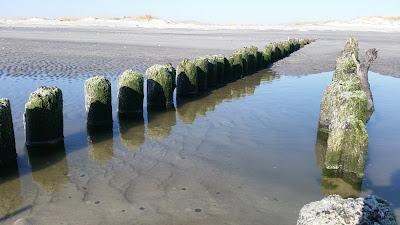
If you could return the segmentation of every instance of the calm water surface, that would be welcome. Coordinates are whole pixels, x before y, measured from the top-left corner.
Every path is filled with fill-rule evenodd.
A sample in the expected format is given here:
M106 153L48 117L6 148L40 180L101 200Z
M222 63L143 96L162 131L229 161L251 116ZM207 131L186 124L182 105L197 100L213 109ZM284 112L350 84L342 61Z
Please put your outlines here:
M376 106L376 110L367 126L370 138L368 160L361 186L354 186L339 178L322 177L319 166L322 143L318 135L319 104L324 90L332 76L331 72L298 77L274 75L272 71L267 70L229 84L206 95L178 105L176 110L158 113L145 113L143 120L119 120L114 112L114 126L112 132L100 134L91 134L86 131L83 89L84 78L53 78L46 76L20 77L1 75L0 96L10 98L12 106L18 156L18 169L0 179L0 223L10 224L22 216L42 224L156 224L295 224L299 209L306 203L320 199L327 194L336 193L348 196L360 196L372 193L383 197L392 203L400 217L400 165L398 161L400 154L400 100L400 79L370 73L370 80ZM64 100L65 146L48 156L38 156L26 150L24 146L23 110L29 94L41 85L56 85L63 90ZM116 112L116 77L111 77L113 90L113 107Z

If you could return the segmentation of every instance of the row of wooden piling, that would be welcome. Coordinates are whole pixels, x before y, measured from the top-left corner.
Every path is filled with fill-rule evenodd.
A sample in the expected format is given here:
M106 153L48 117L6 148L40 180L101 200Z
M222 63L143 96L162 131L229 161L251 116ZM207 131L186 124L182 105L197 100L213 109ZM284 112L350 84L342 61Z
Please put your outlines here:
M267 45L263 51L259 51L257 47L247 47L237 50L230 56L217 55L200 57L193 59L185 59L178 65L176 70L171 64L163 65L154 65L146 70L147 88L147 109L152 110L161 110L173 108L173 93L176 86L177 97L184 98L194 97L233 81L254 73L287 56L313 41L309 39L288 39L287 41L274 43ZM63 141L63 100L62 91L56 87L41 87L30 95L29 99L25 106L24 118L27 148L47 145L54 145ZM112 128L111 83L103 76L95 76L85 81L84 85L85 97L85 107L87 115L87 126L91 129L96 129L106 127ZM128 70L118 77L118 115L130 117L143 115L144 83L144 75L132 70ZM10 103L8 99L0 99L0 165L5 165L16 158L15 142Z

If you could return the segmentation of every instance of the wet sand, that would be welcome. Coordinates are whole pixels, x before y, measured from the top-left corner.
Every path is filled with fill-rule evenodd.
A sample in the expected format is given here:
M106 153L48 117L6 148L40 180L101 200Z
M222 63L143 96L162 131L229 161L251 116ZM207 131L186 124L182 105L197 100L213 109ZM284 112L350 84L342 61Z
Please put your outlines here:
M216 53L229 54L234 50L244 46L255 45L261 48L270 42L284 40L290 37L307 37L316 38L318 41L293 54L289 57L273 65L272 69L279 74L294 75L312 74L334 70L335 60L349 35L359 38L361 52L374 47L380 50L378 59L370 70L385 75L400 76L400 46L398 42L400 38L400 33L349 32L315 31L243 31L220 31L144 29L140 28L135 29L75 28L0 28L0 73L24 76L28 73L38 76L44 73L60 77L83 76L101 73L116 75L126 68L132 68L143 72L153 64L170 62L176 65L184 58Z

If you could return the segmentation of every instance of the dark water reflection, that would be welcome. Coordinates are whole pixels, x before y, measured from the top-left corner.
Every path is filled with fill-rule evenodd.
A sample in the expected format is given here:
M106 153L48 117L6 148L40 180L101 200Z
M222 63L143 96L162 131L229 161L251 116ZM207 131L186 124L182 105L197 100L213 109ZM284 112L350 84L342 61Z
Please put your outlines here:
M134 151L138 149L145 141L145 131L144 122L143 118L119 118L119 125L120 139L123 146L127 149L131 151Z
M31 168L33 181L38 184L38 186L47 192L51 193L61 191L63 187L69 180L67 176L68 174L68 164L66 158L65 148L64 144L59 144L61 145L55 147L49 148L29 148L27 151L29 159L29 163Z
M0 170L0 218L4 217L20 208L23 202L22 198L21 189L21 182L19 178L19 174L17 162L16 161L14 166L10 166L10 168Z
M25 216L33 217L41 224L52 224L56 215L72 225L88 221L92 224L126 224L127 222L141 224L222 224L226 223L253 224L264 224L267 220L274 224L294 224L302 204L319 199L325 195L336 193L345 196L360 196L371 193L378 194L393 203L399 216L400 166L397 159L399 155L400 120L398 116L400 79L393 78L371 73L371 86L374 93L376 110L368 124L370 139L368 158L364 179L356 181L348 176L330 176L322 171L327 137L318 132L319 104L325 87L329 84L332 73L324 73L301 77L277 76L270 71L264 71L226 85L197 98L186 100L176 99L176 109L162 112L145 112L142 118L118 118L115 112L113 127L108 130L86 130L83 90L84 78L56 79L51 78L39 80L9 76L0 78L3 85L0 91L0 96L10 98L13 111L19 168L0 180L0 216L5 217L0 223L10 224L18 218ZM65 145L45 157L40 157L25 149L22 117L25 103L30 93L41 85L58 85L63 91L64 99ZM116 78L111 76L114 113L116 108ZM31 206L33 210L22 210Z

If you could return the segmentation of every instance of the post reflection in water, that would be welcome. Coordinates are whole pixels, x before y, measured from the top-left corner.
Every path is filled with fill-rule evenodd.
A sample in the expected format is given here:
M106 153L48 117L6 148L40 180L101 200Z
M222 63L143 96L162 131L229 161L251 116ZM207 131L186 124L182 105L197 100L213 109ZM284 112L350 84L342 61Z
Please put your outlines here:
M178 106L177 109L178 118L187 124L192 124L198 116L205 116L207 112L214 111L216 107L224 101L228 100L232 100L246 96L253 95L256 89L261 83L263 81L271 81L277 78L277 76L275 76L269 71L262 71L260 73L245 77L228 84L225 86L211 91L211 92L195 98L185 99L177 99Z
M356 174L348 173L338 170L331 170L326 169L325 164L325 157L327 153L327 147L328 133L323 132L319 130L317 134L316 147L316 155L317 163L321 171L321 185L323 194L326 195L337 194L345 198L350 197L359 197L361 192L362 178L358 177Z
M22 206L21 183L19 175L17 161L16 161L7 168L1 168L0 173L0 218L9 215L18 210Z
M102 127L98 127L94 128L89 128L87 129L88 141L88 156L90 160L95 161L99 163L105 163L112 159L114 154L113 143L113 131L111 127L101 128Z
M144 143L145 139L145 135L144 122L143 117L139 118L133 118L119 117L119 121L120 139L123 146L124 146L129 150L134 151L137 149Z
M161 139L165 138L169 135L171 131L173 126L176 125L176 119L175 110L169 109L171 110L161 111L150 111L149 110L148 115L147 134L149 138L154 139Z
M68 182L68 167L64 143L59 144L59 145L51 147L39 147L31 148L27 149L27 151L32 172L32 178L39 186L41 188L47 192L51 193L58 192L62 190L64 185Z

